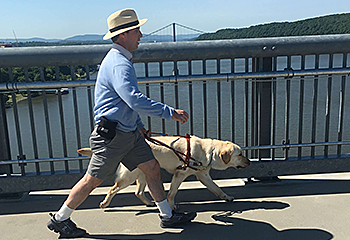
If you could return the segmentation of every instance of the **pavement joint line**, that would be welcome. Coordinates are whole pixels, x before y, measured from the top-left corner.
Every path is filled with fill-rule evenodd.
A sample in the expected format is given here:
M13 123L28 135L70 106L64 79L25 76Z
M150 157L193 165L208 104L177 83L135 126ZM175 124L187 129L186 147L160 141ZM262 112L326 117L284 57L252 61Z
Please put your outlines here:
M240 186L244 186L245 182L241 179L226 179L222 180L214 180L215 183L220 187ZM57 190L39 191L34 191L29 193L29 195L64 195L69 194L70 190L71 189L65 189L61 190ZM190 181L186 182L183 182L180 187L179 190L201 189L205 189L206 187L198 181ZM107 187L99 187L93 191L90 195L97 195L106 194L111 186ZM122 193L134 193L136 189L136 185L131 185L117 193L119 194ZM166 191L170 189L170 183L164 183L164 187ZM148 192L148 188L146 186L146 192Z
M330 174L322 174L302 175L280 176L279 178L282 180L350 180L350 173L334 173ZM222 179L213 181L220 187L240 187L245 186L245 179ZM68 195L71 189L64 189L62 190L35 191L29 193L29 195ZM181 184L179 190L203 189L207 188L198 181L186 181ZM99 187L94 190L90 195L97 195L106 194L111 186L105 187ZM137 185L133 184L122 190L117 194L126 193L134 193ZM164 188L167 192L170 188L170 183L164 183ZM148 192L148 188L146 186L146 192Z

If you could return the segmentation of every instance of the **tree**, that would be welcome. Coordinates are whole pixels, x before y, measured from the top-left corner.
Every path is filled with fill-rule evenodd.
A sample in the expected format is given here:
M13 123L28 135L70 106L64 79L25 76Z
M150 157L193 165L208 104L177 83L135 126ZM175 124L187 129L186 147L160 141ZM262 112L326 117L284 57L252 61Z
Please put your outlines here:
M252 26L247 28L233 29L225 29L219 30L215 33L208 33L200 35L196 40L209 40L228 39L251 38L276 37L289 36L319 35L332 34L350 34L350 12L345 14L338 14L320 17L293 22L286 22L272 23L260 25Z

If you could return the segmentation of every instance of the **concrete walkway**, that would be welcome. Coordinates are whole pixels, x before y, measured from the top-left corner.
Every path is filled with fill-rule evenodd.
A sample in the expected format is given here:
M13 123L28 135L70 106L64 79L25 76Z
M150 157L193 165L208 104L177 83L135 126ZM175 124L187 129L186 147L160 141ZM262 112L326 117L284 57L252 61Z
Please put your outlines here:
M203 239L275 240L320 240L333 239L346 240L350 239L350 206L350 173L337 174L283 177L280 183L251 183L245 184L240 180L226 180L216 181L226 193L235 196L236 201L232 203L227 203L218 199L210 192L197 182L184 183L176 198L182 211L191 210L199 212L197 218L191 223L183 227L171 229L160 229L157 208L146 208L133 194L134 186L130 187L121 193L115 196L109 208L105 210L97 208L109 188L98 188L80 207L72 216L77 225L84 228L89 232L90 236L81 239ZM68 190L59 191L32 192L24 200L10 203L0 199L0 240L36 240L57 239L58 235L48 230L45 225L49 219L48 212L56 212L67 196Z

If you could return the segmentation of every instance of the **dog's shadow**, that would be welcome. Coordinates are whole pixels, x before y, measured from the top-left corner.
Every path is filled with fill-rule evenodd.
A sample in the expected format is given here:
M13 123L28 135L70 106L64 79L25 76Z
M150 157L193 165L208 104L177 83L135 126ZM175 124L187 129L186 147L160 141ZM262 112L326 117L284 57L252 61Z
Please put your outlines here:
M222 201L218 202L201 203L197 204L189 203L183 203L179 205L179 209L186 211L191 211L191 209L198 212L218 212L222 211L234 213L242 213L248 211L262 209L268 210L269 209L284 209L289 207L290 205L286 203L275 201L242 201L238 200L230 203Z
M292 229L278 230L269 223L260 221L248 220L237 217L242 212L262 209L269 210L284 209L289 207L289 204L276 201L238 201L231 203L213 203L189 204L187 203L181 204L181 209L187 210L191 210L199 212L220 212L211 216L215 223L207 223L196 221L179 228L183 230L179 233L169 232L165 232L157 234L130 235L114 234L92 234L86 238L97 239L171 239L177 239L180 237L184 239L238 239L242 240L246 239L275 240L325 240L332 239L333 235L326 231L319 229ZM158 212L154 207L153 209L135 210L136 215ZM108 212L112 212L131 211L121 209L109 209Z
M217 202L201 203L197 204L191 203L182 203L177 206L177 210L184 211L209 212L223 212L238 213L242 213L246 211L262 209L268 210L269 209L284 209L289 207L290 205L286 203L275 201L236 201L229 203L222 201L215 201ZM120 208L115 208L105 209L105 212L125 212L136 211L135 215L137 216L152 213L158 213L157 208L153 207L148 207L150 208L145 208L141 210L124 209Z

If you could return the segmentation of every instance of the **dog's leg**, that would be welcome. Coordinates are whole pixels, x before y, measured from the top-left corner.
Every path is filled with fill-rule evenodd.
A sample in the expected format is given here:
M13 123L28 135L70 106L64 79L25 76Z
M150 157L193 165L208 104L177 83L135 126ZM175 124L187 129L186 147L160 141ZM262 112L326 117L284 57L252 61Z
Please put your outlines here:
M136 189L135 194L139 199L149 207L155 206L155 203L151 201L146 197L144 193L146 185L147 185L146 181L145 176L144 174L140 174L139 178L136 181L137 185Z
M215 184L210 176L208 171L204 172L196 172L196 174L195 174L198 180L203 184L212 192L221 199L222 199L228 202L232 202L234 199L234 197L228 195L222 191L220 187Z
M176 208L175 203L175 197L181 184L190 174L182 170L177 170L174 174L172 178L172 180L168 194L167 198L168 200L168 202L171 208L174 209Z
M139 178L141 174L141 170L137 168L131 172L124 166L120 164L121 170L116 174L120 175L120 179L118 177L114 185L109 190L104 200L100 203L100 207L102 208L106 208L110 203L113 197L121 190L129 186L133 183Z
M127 186L122 187L122 181L118 181L110 188L105 198L101 203L100 201L100 207L103 208L104 208L108 207L111 201L114 196L115 195L121 190Z

